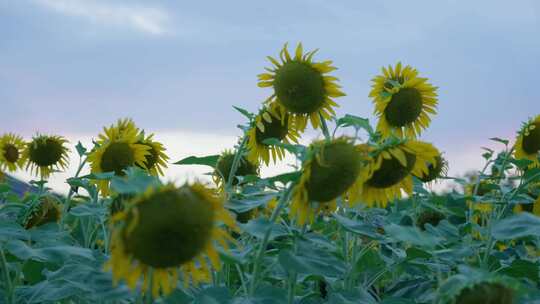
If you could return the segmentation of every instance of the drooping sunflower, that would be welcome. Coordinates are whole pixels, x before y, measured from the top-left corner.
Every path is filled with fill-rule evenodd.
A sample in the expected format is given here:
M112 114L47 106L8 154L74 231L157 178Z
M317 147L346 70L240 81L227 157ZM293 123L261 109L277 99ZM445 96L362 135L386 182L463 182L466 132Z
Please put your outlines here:
M178 188L171 184L150 188L144 193L134 198L123 211L117 213L112 219L112 241L111 258L107 265L112 271L115 282L124 279L133 290L141 277L143 278L142 289L144 293L150 289L155 298L161 293L168 294L175 288L181 273L185 287L191 282L195 284L209 279L211 268L219 270L221 265L216 248L216 243L227 249L227 241L233 240L222 226L223 224L236 231L234 219L223 207L223 202L202 184L196 183Z
M375 205L379 207L385 208L389 202L402 197L402 190L408 194L412 194L413 188L413 182L412 175L421 176L429 174L428 164L432 164L436 162L436 157L439 155L437 149L430 143L407 139L383 145L373 150L365 172L362 177L363 180L359 199L370 207Z
M540 155L540 115L539 115L524 124L518 134L515 145L515 158L520 159L527 159L532 161L531 167L540 167L540 163L539 159Z
M232 169L235 155L231 150L225 150L220 156L217 162L215 170L213 175L213 179L218 188L221 189L226 185L229 179L230 173ZM238 166L233 179L232 184L234 185L238 184L238 179L235 177L243 177L249 175L257 175L259 172L259 168L257 164L250 161L246 156L242 155L239 159Z
M23 154L23 158L28 159L26 169L30 169L33 174L38 175L43 179L47 179L53 171L66 169L68 165L68 155L69 151L66 145L69 142L61 136L38 135L33 137L31 142L27 143Z
M361 183L360 175L363 168L363 161L366 153L366 149L364 145L356 145L349 139L345 137L341 137L330 141L316 141L310 145L308 158L302 163L302 174L298 183L292 190L292 200L290 210L290 214L292 218L296 218L297 224L302 225L307 222L312 223L316 215L322 212L330 212L335 211L337 204L336 199L340 196L346 193L350 202L354 202L358 194Z
M425 224L429 224L433 226L437 226L438 225L440 221L444 220L446 217L444 214L438 211L434 210L424 210L418 217L416 221L416 225L422 230L426 230Z
M288 119L288 115L282 116L274 109L270 108L265 108L255 117L253 125L247 133L248 138L248 160L253 163L258 163L262 159L267 166L272 160L274 163L278 160L282 160L285 155L285 148L277 146L265 144L264 141L270 138L274 138L287 144L298 143L299 134L292 125L294 122Z
M26 160L24 157L25 144L22 137L11 133L7 133L0 137L0 171L7 170L11 172L15 171L24 167Z
M448 163L444 157L443 157L439 151L438 154L435 158L435 163L428 163L428 172L419 176L415 176L423 182L429 184L446 175L448 171Z
M150 147L146 145L138 143L138 129L130 127L120 133L114 126L105 129L105 134L100 134L100 140L95 148L88 154L88 161L91 167L91 173L98 173L113 172L118 176L122 176L126 173L122 172L129 167L134 166L138 166L146 169L146 157L149 153ZM94 182L98 185L100 191L103 196L109 195L109 180L98 180Z
M491 304L510 304L514 303L513 298L513 294L514 294L512 289L500 283L496 282L482 282L475 285L462 289L458 295L454 300L454 303L459 304L476 304L480 303Z
M269 72L258 75L259 80L258 87L273 87L274 91L273 95L265 103L275 106L283 118L287 113L298 131L304 131L308 118L314 128L320 128L322 119L330 119L335 113L333 108L339 106L332 98L345 96L337 83L338 78L326 74L337 69L332 65L332 61L314 62L313 57L317 50L303 54L303 46L299 42L293 58L289 52L286 43L280 53L280 61L268 56L269 61L273 64L273 68L265 68Z
M155 176L159 175L164 176L163 169L167 168L167 162L169 158L165 153L165 147L161 143L154 140L153 138L154 134L150 134L149 136L145 136L143 132L140 136L140 140L136 143L144 145L150 148L148 153L145 157L145 164L144 168L151 174Z
M383 75L376 76L372 81L374 82L369 97L374 98L375 108L374 112L379 118L377 129L381 134L385 138L393 134L401 138L405 137L416 138L425 129L429 126L431 120L430 115L436 114L437 98L436 88L427 82L427 78L418 77L418 71L408 65L403 68L400 62L394 67L382 68Z
M22 219L23 223L23 226L27 229L40 226L45 224L59 221L61 217L61 212L60 203L57 198L47 195L39 198L38 202L34 207L26 218Z

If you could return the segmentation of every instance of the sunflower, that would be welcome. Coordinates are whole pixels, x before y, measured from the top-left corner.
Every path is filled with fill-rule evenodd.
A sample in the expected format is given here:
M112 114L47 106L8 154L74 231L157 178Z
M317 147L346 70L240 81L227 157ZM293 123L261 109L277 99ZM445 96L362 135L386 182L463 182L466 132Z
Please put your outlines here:
M437 150L432 144L414 140L401 140L385 144L373 150L364 175L361 190L360 200L371 207L375 205L385 208L388 202L402 197L402 189L408 194L412 194L413 188L413 182L412 175L419 176L427 175L429 171L428 164L432 164L436 162L436 157L439 155Z
M462 289L454 300L456 304L476 304L480 303L491 304L510 304L514 303L513 298L513 290L510 288L500 283L496 282L481 282L470 287Z
M436 88L427 82L427 78L419 78L417 70L408 65L403 68L400 62L394 67L382 68L383 75L376 76L372 81L374 82L369 97L374 98L375 108L374 112L379 118L377 129L385 139L391 134L395 134L399 137L407 137L416 138L423 130L427 128L431 120L429 114L436 114L437 98Z
M439 152L438 154L435 158L435 162L426 164L428 165L428 172L419 176L415 176L423 182L428 184L433 182L439 178L440 178L447 175L448 169L448 162L445 160Z
M351 139L345 137L341 137L330 141L316 141L310 145L308 152L309 157L302 163L302 174L298 183L293 189L291 207L290 211L291 217L295 218L300 226L307 222L312 223L316 214L323 212L331 212L335 210L337 206L336 199L343 194L347 193L350 201L354 201L357 195L360 184L360 174L363 168L363 160L365 153L365 146L361 145L354 145Z
M130 127L122 131L112 125L110 128L105 128L105 134L100 134L98 143L88 156L88 160L91 167L91 173L96 173L113 172L118 176L124 176L124 170L131 166L138 166L146 169L146 157L149 153L150 147L146 145L137 143L139 141L137 128ZM109 195L109 180L97 180L96 182L102 195L105 196Z
M236 231L234 219L223 207L223 202L202 184L196 183L178 188L171 184L149 188L126 205L126 209L116 214L112 219L112 241L111 258L105 267L112 269L114 281L125 280L130 288L134 289L142 275L143 280L142 289L144 293L151 288L152 296L157 297L159 293L168 294L175 288L180 274L182 274L184 285L188 286L190 280L195 284L209 279L211 268L219 270L221 265L215 245L216 242L226 249L229 241L233 240L220 224L224 224Z
M159 175L164 176L163 169L167 168L167 162L169 158L165 153L165 149L162 143L153 140L154 133L146 137L142 133L140 136L141 139L136 143L144 145L150 148L148 153L145 157L144 167L140 167L145 169L151 174L156 176Z
M280 61L268 56L269 61L273 64L273 68L265 68L269 72L258 75L259 80L258 87L273 87L274 93L265 103L274 105L283 118L287 112L297 130L303 131L309 119L314 128L320 128L322 119L330 119L335 113L333 107L339 107L331 98L345 96L337 83L338 78L326 74L336 69L332 65L332 61L314 62L312 58L317 50L303 54L302 44L299 43L292 58L285 43L280 53Z
M23 226L27 229L40 226L45 224L54 222L58 222L61 217L60 201L52 196L51 195L40 197L37 205L35 205L33 209L25 219L23 219Z
M444 214L438 211L432 210L424 210L418 217L416 221L416 225L422 230L426 230L426 224L429 224L433 226L437 226L438 225L440 221L444 220L446 217Z
M26 161L23 152L25 148L25 144L22 137L11 133L7 133L0 137L0 170L7 170L12 172L18 169L22 169Z
M139 129L131 118L117 119L116 125L112 125L108 128L104 127L103 129L103 133L98 135L97 143L102 144L112 139L116 139L121 138L124 132L130 133L135 132L139 137L140 131Z
M279 113L271 108L267 108L260 111L258 115L255 118L253 125L246 134L249 138L247 146L249 151L247 156L249 161L253 163L258 163L261 158L267 166L271 160L275 163L278 159L282 160L285 154L285 149L279 146L264 144L265 139L273 138L277 139L287 144L291 144L291 142L298 143L298 139L299 135L292 125L294 123L288 119L288 114L280 117Z
M64 138L60 136L36 135L38 136L33 137L31 142L27 143L23 154L23 158L28 160L26 167L26 170L30 168L32 173L38 175L43 179L47 179L53 171L66 169L68 165L68 154L69 150L65 146L68 141Z
M540 153L540 114L533 119L524 124L518 134L515 145L515 158L520 159L527 159L532 161L531 167L540 167L540 163L539 159Z
M540 195L531 195L536 198L535 202L531 204L516 204L513 210L516 213L524 212L528 212L540 217Z
M233 152L229 150L225 150L220 156L217 162L215 170L213 175L213 179L216 185L221 189L227 184L233 164L235 156ZM239 159L239 163L232 184L235 185L238 183L238 179L236 177L243 177L249 175L257 175L259 171L258 166L254 163L250 161L243 155Z

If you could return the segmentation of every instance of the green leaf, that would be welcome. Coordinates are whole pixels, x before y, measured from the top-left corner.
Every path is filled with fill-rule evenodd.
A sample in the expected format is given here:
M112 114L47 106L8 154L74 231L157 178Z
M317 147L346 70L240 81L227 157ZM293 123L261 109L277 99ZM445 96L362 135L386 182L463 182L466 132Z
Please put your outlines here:
M369 119L356 116L348 114L347 114L343 117L338 119L337 124L339 126L345 127L352 126L357 129L363 129L367 131L370 135L374 134L374 131L369 122Z
M516 278L527 278L537 283L540 281L539 272L539 264L535 263L525 260L514 260L511 265L500 270L499 273L507 275Z
M59 245L41 248L31 248L26 243L19 240L11 240L6 243L5 248L13 255L22 260L32 259L38 261L56 263L60 264L65 260L80 258L90 260L95 260L91 250L79 247L64 245Z
M174 163L174 164L183 165L204 165L209 166L213 168L215 168L220 155L209 155L211 156L198 157L194 156L190 156L179 161Z
M295 171L293 172L285 173L274 176L268 178L262 179L261 180L262 183L267 183L272 185L276 183L277 182L279 182L283 184L287 184L289 182L293 182L297 181L300 177L302 173L301 171Z
M93 173L80 177L81 179L86 178L86 179L105 180L109 180L116 175L115 174L114 172L105 172L103 173Z
M234 106L233 107L233 108L250 120L255 116L254 114L240 107Z
M6 241L16 239L20 239L25 240L29 238L29 235L27 231L21 226L15 223L11 222L3 221L4 220L0 221L0 241Z
M249 234L257 238L262 239L268 229L272 229L270 236L270 240L271 240L279 236L287 235L288 233L286 229L282 226L274 223L269 222L269 220L263 217L259 217L259 218L252 220L245 224L239 224L240 228Z
M328 303L353 304L357 304L359 303L366 304L376 304L377 302L367 291L358 289L354 291L347 291L331 292L328 301Z
M71 209L69 213L72 215L77 217L92 216L100 218L104 217L108 212L108 210L103 206L102 205L86 203L87 204L81 204L76 206Z
M390 237L396 240L419 246L424 247L432 248L439 244L441 240L437 237L422 231L416 227L402 226L394 224L391 224L384 227L386 233Z
M280 251L278 259L279 262L283 268L289 271L294 271L300 274L312 274L335 278L343 275L346 269L345 264L334 256L330 254L325 250L311 248L308 250L298 250L298 253L294 253L290 250L284 250Z
M490 138L490 140L502 143L505 145L508 145L509 141L510 140L503 139L496 137L492 137L494 138Z
M540 217L535 216L528 213L524 212L519 214L503 219L497 222L493 225L492 234L493 237L498 240L510 240L528 236L540 236Z
M419 258L420 259L428 259L432 257L432 254L428 253L428 252L415 247L410 247L406 249L407 259L409 259L410 260Z
M381 239L381 236L376 232L375 228L363 222L355 221L335 213L333 216L342 227L351 232L357 234L361 235L366 236L373 239Z
M81 142L79 141L76 146L76 149L78 153L78 155L82 157L86 153L87 149L83 146Z
M228 288L224 287L207 287L197 294L194 299L193 304L224 304L231 303L232 299Z
M147 190L151 186L156 186L160 183L158 178L154 176L150 175L145 171L141 169L137 168L128 168L126 176L114 176L111 180L111 189L115 192L121 194L133 194L142 193Z

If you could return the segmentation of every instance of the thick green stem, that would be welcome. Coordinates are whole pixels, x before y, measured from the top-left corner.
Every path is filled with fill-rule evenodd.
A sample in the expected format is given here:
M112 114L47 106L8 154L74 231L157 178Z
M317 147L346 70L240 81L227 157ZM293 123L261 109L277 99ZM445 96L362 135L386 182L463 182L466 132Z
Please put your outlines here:
M10 276L6 258L3 249L0 249L0 260L2 268L2 272L4 273L5 289L5 295L6 303L10 304L14 303L13 294L13 289L12 282Z
M235 176L237 169L238 169L244 148L247 143L248 137L247 135L244 135L242 141L238 147L234 156L233 162L229 173L228 179L226 182L226 192L228 193L232 186Z
M253 270L249 292L249 296L253 296L257 285L260 273L260 268L263 257L271 234L272 228L273 223L275 222L288 199L291 191L295 183L293 183L283 192L281 197L269 220L270 224L269 228L266 231L262 241L258 252L254 262Z
M326 121L322 115L322 114L319 113L319 117L321 122L321 128L324 136L327 141L330 141L332 137L331 136L329 132L328 125L327 127Z

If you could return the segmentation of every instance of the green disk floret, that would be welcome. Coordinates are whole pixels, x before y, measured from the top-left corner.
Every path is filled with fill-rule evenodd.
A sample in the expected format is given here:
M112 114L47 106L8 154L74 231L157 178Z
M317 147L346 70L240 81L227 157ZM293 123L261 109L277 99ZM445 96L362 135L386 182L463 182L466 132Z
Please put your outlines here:
M352 143L345 140L338 139L332 142L326 142L316 145L318 152L314 159L311 163L309 179L306 186L308 193L309 201L327 202L332 200L341 195L354 184L357 179L362 166L362 158L360 153Z
M325 83L321 72L316 69L306 62L296 61L291 61L285 63L277 69L273 85L277 97L280 103L292 113L301 114L306 114L315 112L324 104L326 97Z
M101 164L101 168L103 172L114 172L117 176L122 176L126 173L122 172L129 167L134 165L135 159L134 153L132 149L128 143L120 142L114 142L109 145L105 150L102 157Z
M188 186L184 186L179 189L174 188L158 191L136 203L133 207L137 209L135 217L133 211L128 212L127 222L123 233L126 251L145 264L158 268L164 268L178 266L189 261L203 251L211 238L214 225L214 211L211 204L206 202L204 198L195 192ZM126 231L133 220L137 221L132 231Z

